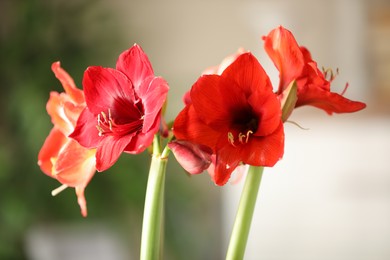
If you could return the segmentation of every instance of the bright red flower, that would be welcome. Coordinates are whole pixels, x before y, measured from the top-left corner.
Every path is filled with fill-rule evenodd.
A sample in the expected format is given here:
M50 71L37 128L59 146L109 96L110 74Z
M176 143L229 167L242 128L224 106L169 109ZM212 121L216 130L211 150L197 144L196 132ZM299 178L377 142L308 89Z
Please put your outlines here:
M214 181L219 185L223 185L228 181L233 170L241 163L257 166L272 166L282 157L284 149L284 133L281 118L281 109L279 100L273 92L269 78L255 57L250 52L241 55L219 75L202 75L191 89L191 102L180 113L175 120L173 130L175 135L178 140L186 141L210 147L216 156Z
M235 53L228 56L224 58L220 64L216 66L213 66L209 67L202 72L201 75L212 75L214 74L221 75L226 68L233 62L242 54L246 52L244 48L239 48ZM183 99L183 101L185 105L187 105L191 102L190 91L188 91L184 94Z
M74 129L78 117L86 105L84 99L84 95L82 91L76 87L74 82L67 72L62 69L59 62L52 63L52 69L55 75L62 83L65 93L51 92L46 108L54 126L49 135L46 139L38 155L38 164L43 172L49 176L56 179L63 184L62 189L68 186L75 188L81 210L83 216L87 216L87 212L86 201L84 195L84 190L96 171L95 166L95 149L87 149L79 144L68 136Z
M96 159L96 166L99 171L104 171L113 165L117 160L122 152L135 154L143 152L152 142L154 135L158 132L160 124L161 110L167 96L168 86L165 80L155 76L150 62L146 55L138 45L134 46L120 55L116 65L116 69L93 66L88 68L85 72L83 80L84 90L87 106L81 114L75 130L70 136L76 140L82 145L89 148L97 148Z
M299 107L305 105L312 105L325 111L329 114L336 113L344 113L355 112L365 108L366 105L362 102L352 101L339 94L330 91L330 85L333 77L328 81L324 74L318 69L317 64L312 58L309 52L306 48L299 46L292 33L281 26L271 31L268 36L263 37L265 44L265 49L280 73L280 82L278 92L280 96L294 79L297 84L297 93L298 99L295 107Z

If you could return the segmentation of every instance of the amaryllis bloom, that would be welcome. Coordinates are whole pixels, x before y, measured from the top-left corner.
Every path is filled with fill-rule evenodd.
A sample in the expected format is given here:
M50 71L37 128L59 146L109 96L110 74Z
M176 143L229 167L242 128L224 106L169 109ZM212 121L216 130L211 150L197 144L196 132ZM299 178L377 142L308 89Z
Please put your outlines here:
M218 65L209 67L202 72L201 75L210 75L214 74L221 75L224 70L235 60L237 59L237 57L246 52L244 48L239 48L235 53L230 55L223 59L221 63ZM188 91L184 94L183 99L184 103L187 105L191 102L190 91Z
M168 144L173 153L180 164L188 173L193 174L198 174L202 173L206 168L213 181L215 178L215 154L212 154L211 149L205 146L193 143L186 141L174 141ZM226 68L233 62L242 54L246 52L243 48L239 48L235 53L230 55L223 59L221 63L216 66L212 66L204 70L201 75L213 75L211 74L221 75ZM191 89L184 94L183 99L185 105L188 105L192 103L190 95ZM240 168L247 168L243 165L238 167L235 171Z
M280 82L277 94L282 95L284 90L290 85L292 81L296 81L297 87L297 99L295 107L299 107L305 105L312 105L325 111L329 114L336 113L344 113L355 112L365 108L365 104L361 102L353 101L343 97L345 89L341 95L330 91L330 86L333 76L328 81L323 72L318 69L317 64L312 58L310 52L304 47L299 46L291 32L280 26L272 31L266 36L262 38L265 40L264 46L266 51L276 66L280 73Z
M154 135L158 132L160 126L161 110L167 96L168 86L165 80L155 76L150 62L146 55L138 45L135 45L120 55L115 69L96 66L89 67L84 73L83 84L87 107L83 110L77 123L76 130L70 135L82 145L88 148L96 148L96 167L98 171L104 171L113 165L117 160L122 152L137 154L142 152L152 143Z
M175 137L180 141L186 141L209 147L215 155L215 173L214 180L217 185L223 185L228 181L233 170L242 163L257 166L272 166L282 157L284 150L284 137L283 124L281 120L281 109L279 100L273 92L269 78L255 57L250 53L243 53L219 75L202 75L193 86L190 93L191 101L179 114L175 120L173 128Z
M72 139L68 137L73 131L81 111L86 107L83 91L77 88L72 78L61 67L59 62L52 63L52 69L55 75L60 81L65 91L65 93L51 92L46 108L54 126L45 141L38 155L38 164L43 172L49 176L58 180L63 186L53 192L54 195L66 187L73 187L75 188L82 215L87 217L87 210L86 201L84 195L84 190L96 171L95 166L95 149L88 149L82 146Z

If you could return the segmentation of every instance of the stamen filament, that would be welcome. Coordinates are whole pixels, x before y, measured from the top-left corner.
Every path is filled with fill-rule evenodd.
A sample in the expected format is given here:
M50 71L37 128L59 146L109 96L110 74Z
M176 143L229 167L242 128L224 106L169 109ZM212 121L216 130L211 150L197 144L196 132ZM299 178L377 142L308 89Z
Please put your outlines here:
M53 190L51 193L52 196L56 196L57 195L68 187L66 184L64 184L59 187Z
M249 130L248 131L246 135L246 143L248 143L250 133L251 134L253 134L253 131Z

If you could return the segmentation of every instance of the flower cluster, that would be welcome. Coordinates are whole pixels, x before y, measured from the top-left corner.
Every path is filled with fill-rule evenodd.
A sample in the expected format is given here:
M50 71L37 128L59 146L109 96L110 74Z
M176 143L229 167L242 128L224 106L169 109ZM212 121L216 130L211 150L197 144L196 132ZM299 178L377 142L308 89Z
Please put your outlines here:
M281 26L263 37L265 50L280 73L280 80L276 93L266 72L253 54L242 49L227 58L218 66L207 69L184 96L185 107L176 117L168 134L160 132L166 129L165 122L162 118L162 109L167 97L169 86L163 78L155 76L149 59L139 46L135 45L121 54L118 59L115 69L92 66L85 71L82 83L84 91L77 89L72 79L60 66L58 62L53 64L52 69L64 87L65 93L52 92L46 107L54 125L39 154L38 162L43 172L56 179L66 187L75 187L83 216L87 215L84 189L96 171L104 171L111 167L123 152L133 154L141 153L152 144L155 136L168 137L168 146L184 169L192 174L198 174L208 170L214 182L218 185L226 184L234 170L245 165L272 167L284 156L284 124L295 108L308 105L324 110L327 114L356 112L364 108L364 103L350 100L337 93L331 91L330 86L334 77L328 77L328 73L319 70L309 51L305 47L299 46L291 32Z
M87 215L87 210L84 195L84 189L96 171L104 171L114 164L122 152L135 154L143 152L152 142L155 134L159 131L162 107L167 96L168 86L165 80L159 77L155 77L150 61L138 45L134 46L120 55L115 69L92 66L85 71L83 81L84 91L77 89L72 78L61 68L59 62L54 63L52 69L61 82L66 92L59 94L53 91L47 105L47 110L52 119L54 127L45 142L38 156L38 162L43 172L57 179L66 186L75 187L83 217Z
M229 179L231 174L236 167L243 164L247 164L255 166L272 166L283 156L284 140L284 135L282 122L286 121L295 108L306 105L310 105L325 111L329 114L355 112L365 108L365 103L350 100L339 94L330 91L330 85L333 77L328 81L325 74L318 69L316 62L312 60L311 55L305 47L299 46L291 32L281 26L263 37L265 49L280 73L280 79L277 92L273 94L273 88L267 75L257 60L250 52L246 52L241 49L235 54L228 57L219 66L209 69L198 79L184 98L186 106L176 118L173 129L177 142L172 149L178 160L187 171L194 174L200 173L207 168L216 185L224 185ZM200 148L209 146L210 150Z

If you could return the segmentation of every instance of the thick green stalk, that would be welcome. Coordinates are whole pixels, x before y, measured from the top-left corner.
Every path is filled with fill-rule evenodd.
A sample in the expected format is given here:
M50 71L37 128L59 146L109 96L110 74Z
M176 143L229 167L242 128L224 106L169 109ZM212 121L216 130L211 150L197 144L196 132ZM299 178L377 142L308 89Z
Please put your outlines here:
M162 244L163 229L162 229L164 209L164 197L165 175L167 163L167 157L162 157L160 153L158 138L155 138L154 149L148 180L146 192L144 211L142 231L141 245L140 260L151 260L160 259L162 253L162 249L161 242Z
M226 257L226 260L239 260L243 259L247 242L257 197L261 181L263 171L263 167L250 166L242 192L236 217L234 224Z

